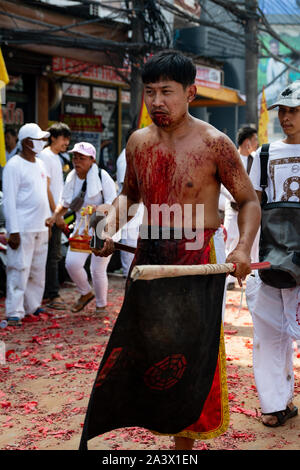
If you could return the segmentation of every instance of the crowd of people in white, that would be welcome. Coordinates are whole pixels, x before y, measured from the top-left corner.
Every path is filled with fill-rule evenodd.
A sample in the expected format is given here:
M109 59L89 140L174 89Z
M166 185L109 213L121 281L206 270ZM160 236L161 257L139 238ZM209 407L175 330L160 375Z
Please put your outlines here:
M70 152L73 169L69 170L64 180L65 165L61 157L66 154L70 141L71 131L64 123L53 124L48 131L42 131L36 123L29 123L21 127L18 134L17 147L9 156L3 172L3 199L6 227L8 235L6 315L9 325L20 325L25 315L38 315L41 311L41 306L44 302L48 307L61 310L67 308L60 294L58 270L62 232L66 226L64 216L69 211L75 213L75 224L73 232L81 236L85 228L81 223L83 217L81 212L82 208L90 206L94 208L104 203L111 204L122 187L126 166L125 153L121 154L118 160L118 182L114 181L107 171L98 167L96 160L96 148L88 142L78 142ZM74 251L69 247L66 257L65 266L70 277L77 287L80 297L70 309L74 312L80 311L95 297L97 314L103 312L107 303L107 294L108 286L107 267L111 258L97 257L91 253L90 271L92 280L92 287L89 281L85 265L89 252ZM131 220L126 243L135 247L142 215L142 206L138 215ZM124 277L127 275L133 255L126 253L126 258L122 259Z

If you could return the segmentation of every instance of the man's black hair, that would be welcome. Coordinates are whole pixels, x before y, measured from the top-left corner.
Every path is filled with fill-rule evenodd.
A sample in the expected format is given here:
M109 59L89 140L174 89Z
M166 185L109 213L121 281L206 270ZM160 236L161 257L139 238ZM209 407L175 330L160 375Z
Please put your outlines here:
M11 127L6 127L5 130L4 135L5 133L5 135L9 133L10 134L14 137L17 137L17 132L15 128Z
M196 75L196 67L190 58L189 58L180 52L167 50L159 52L151 57L144 65L142 71L142 80L144 84L155 83L161 80L172 80L181 83L184 88L194 83Z
M244 141L248 138L250 138L255 134L257 134L257 129L249 126L245 126L241 128L240 128L237 134L237 142L238 146L241 146Z
M60 122L57 122L53 124L46 130L51 133L50 134L49 139L49 143L51 143L51 137L52 137L56 138L60 136L69 137L71 136L71 131L68 125L64 123Z

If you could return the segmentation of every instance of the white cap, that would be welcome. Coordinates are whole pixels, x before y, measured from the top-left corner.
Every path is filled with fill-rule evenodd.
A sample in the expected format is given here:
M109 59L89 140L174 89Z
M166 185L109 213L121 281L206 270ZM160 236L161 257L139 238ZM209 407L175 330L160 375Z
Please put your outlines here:
M73 153L75 152L88 156L93 157L91 158L96 159L96 151L95 147L91 144L87 142L81 142L75 144L73 149L69 151L69 153Z
M46 131L42 131L40 127L37 124L33 123L29 123L24 125L19 129L18 138L19 142L20 142L27 138L39 139L48 138L50 135L50 133Z

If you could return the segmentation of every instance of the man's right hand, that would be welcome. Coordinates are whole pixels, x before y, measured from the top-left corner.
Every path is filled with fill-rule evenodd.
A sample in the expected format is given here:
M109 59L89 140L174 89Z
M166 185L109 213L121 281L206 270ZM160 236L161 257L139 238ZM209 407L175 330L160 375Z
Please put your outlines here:
M19 246L21 242L20 234L18 233L11 233L8 240L8 245L14 250L16 250Z
M64 218L61 216L57 216L55 220L55 222L56 226L62 230L62 231L65 230L66 224Z
M109 256L115 251L114 242L112 238L107 238L104 240L104 244L102 248L100 249L92 248L92 252L97 256L103 257L107 257Z
M46 226L51 228L56 222L56 217L52 215L52 216L48 218L45 220L45 224Z

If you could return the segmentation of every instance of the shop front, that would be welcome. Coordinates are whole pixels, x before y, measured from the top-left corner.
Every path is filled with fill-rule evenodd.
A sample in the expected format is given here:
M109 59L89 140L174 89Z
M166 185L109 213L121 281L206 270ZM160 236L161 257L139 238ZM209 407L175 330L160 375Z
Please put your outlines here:
M3 119L5 127L12 128L17 131L24 123L35 122L37 111L36 107L38 82L48 58L33 57L26 52L4 47L2 50L7 71L9 78L9 82L6 87L6 92L5 103L2 107Z
M95 146L97 153L97 162L113 176L116 170L115 166L117 157L121 151L124 144L126 134L130 126L129 113L130 93L126 82L122 77L122 73L125 78L129 73L125 70L119 70L106 66L100 66L60 57L54 57L52 63L52 70L55 75L55 79L59 86L56 93L60 96L55 105L49 112L49 122L58 121L67 123L72 130L71 145L77 141L88 141Z

